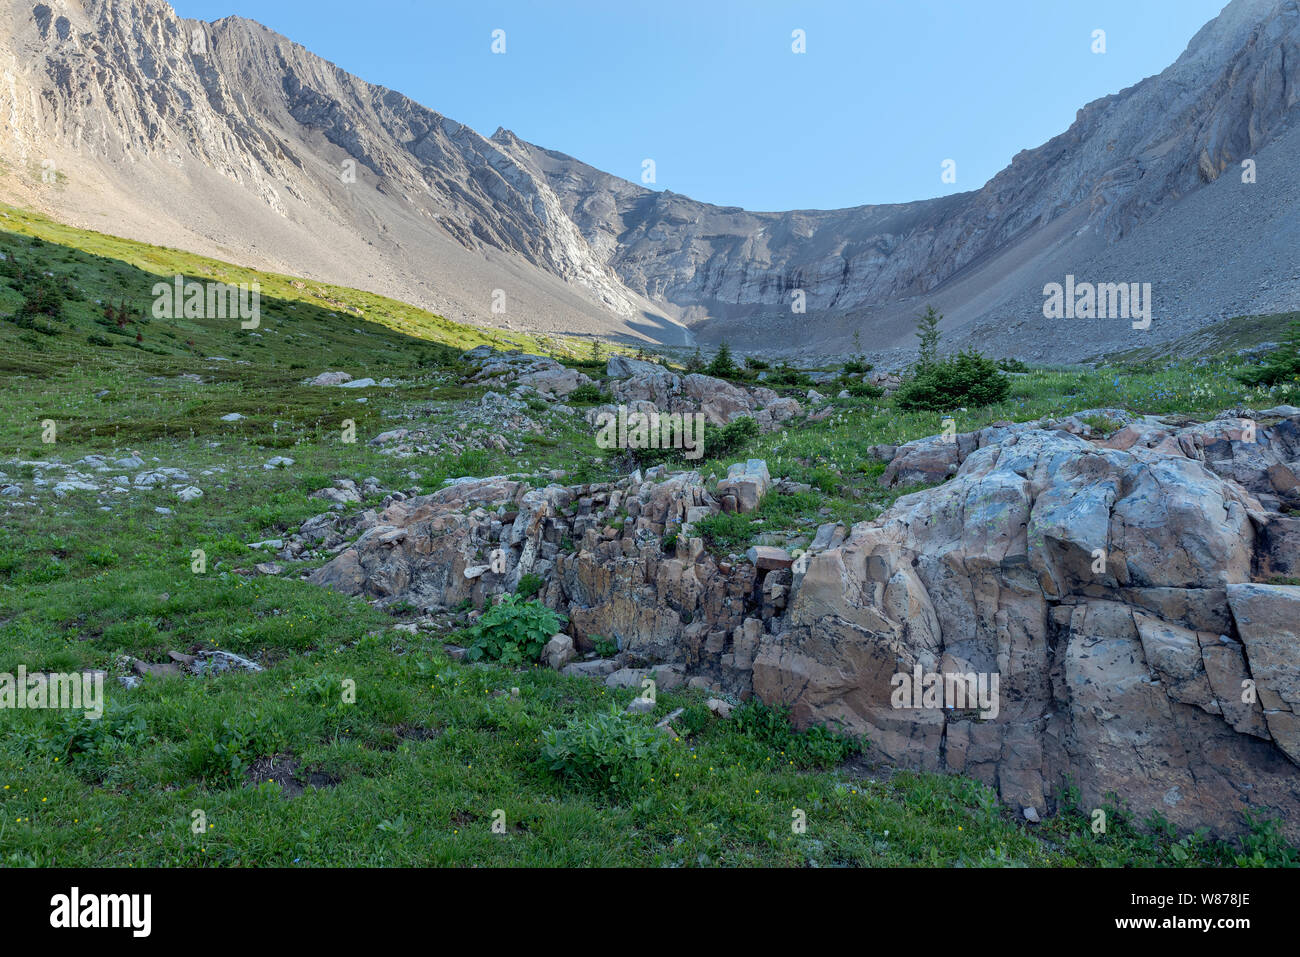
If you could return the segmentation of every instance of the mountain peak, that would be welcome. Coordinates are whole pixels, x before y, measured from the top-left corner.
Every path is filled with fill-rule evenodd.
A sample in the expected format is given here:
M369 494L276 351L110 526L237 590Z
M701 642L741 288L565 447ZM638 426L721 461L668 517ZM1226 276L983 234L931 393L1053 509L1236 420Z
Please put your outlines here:
M805 344L830 349L865 329L880 346L911 345L912 316L925 301L943 306L958 338L1014 351L1034 329L1060 360L1123 344L1131 334L1115 325L1084 341L1041 330L1041 286L1067 272L1115 268L1116 256L1136 270L1159 272L1172 247L1189 269L1214 247L1167 231L1174 210L1192 210L1228 172L1278 142L1294 125L1300 80L1300 8L1295 0L1232 0L1163 73L1083 106L1071 127L1047 143L1018 152L1009 166L978 190L910 203L772 213L721 207L610 175L564 153L535 146L501 126L488 139L403 95L357 78L255 22L229 17L192 34L165 0L86 0L85 7L9 2L10 31L0 41L16 69L10 128L1 154L17 167L49 158L67 177L58 192L8 178L0 187L7 197L85 223L218 254L237 252L260 265L373 289L459 318L498 323L490 292L504 290L516 321L544 328L687 340L686 322L705 340L726 337L735 345ZM1291 294L1294 282L1250 268L1201 297L1172 292L1168 303L1201 320ZM800 290L816 323L788 308L792 290ZM1272 172L1250 198L1272 197L1282 179ZM1237 250L1253 262L1275 263L1275 254Z

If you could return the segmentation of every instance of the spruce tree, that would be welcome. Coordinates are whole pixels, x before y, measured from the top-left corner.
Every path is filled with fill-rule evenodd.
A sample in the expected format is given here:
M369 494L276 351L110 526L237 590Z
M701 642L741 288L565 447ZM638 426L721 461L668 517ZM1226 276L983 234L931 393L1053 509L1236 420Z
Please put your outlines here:
M935 310L933 306L927 305L925 313L918 318L918 330L916 334L920 342L917 368L918 372L927 369L936 363L938 358L938 345L940 338L939 324L942 320L943 316Z
M739 375L739 370L732 358L728 345L724 340L720 344L717 352L706 369L708 375L718 378L733 378Z

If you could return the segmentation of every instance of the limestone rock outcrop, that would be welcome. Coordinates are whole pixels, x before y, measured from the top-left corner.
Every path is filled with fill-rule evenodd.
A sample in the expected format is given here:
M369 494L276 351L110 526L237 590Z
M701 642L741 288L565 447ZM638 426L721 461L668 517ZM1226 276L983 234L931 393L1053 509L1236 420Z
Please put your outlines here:
M1082 420L998 425L968 435L937 436L893 449L889 473L899 482L930 478L943 483L904 495L875 521L809 529L803 554L765 544L726 558L709 553L694 533L696 523L729 507L742 512L777 487L761 460L739 463L712 489L694 472L668 473L662 466L610 484L536 487L509 477L459 480L440 491L348 518L332 515L308 520L300 535L338 552L311 580L351 594L445 608L467 599L479 607L531 571L545 582L539 598L569 616L567 631L578 651L588 651L599 635L619 648L615 661L564 663L565 673L605 676L657 666L709 688L789 706L796 725L827 724L868 738L874 758L902 767L965 773L988 782L1011 806L1050 814L1067 785L1092 809L1117 796L1141 819L1156 811L1179 827L1234 832L1252 808L1280 817L1293 840L1300 836L1300 586L1278 583L1273 569L1296 561L1290 501L1279 471L1297 467L1299 415L1257 416L1236 410L1208 423L1142 418L1095 429Z
M790 571L760 571L748 562L721 563L704 549L701 540L681 534L688 522L721 509L696 472L666 474L662 468L612 484L533 487L523 482L500 477L457 481L436 493L392 503L381 512L369 511L346 524L346 536L330 534L332 516L319 516L304 525L303 532L337 544L338 554L308 579L344 593L384 601L404 600L426 609L445 609L467 600L480 607L495 596L514 589L524 574L539 575L546 583L538 598L569 616L568 632L579 650L590 650L594 636L614 641L626 662L678 662L736 693L749 691L749 670L763 624L784 608L783 593L773 597L773 589L790 584Z
M1279 811L1294 834L1300 824L1300 774L1295 755L1294 702L1300 676L1300 649L1295 636L1299 589L1251 583L1267 515L1257 496L1213 466L1256 459L1237 422L1225 419L1147 446L1123 438L1098 445L1058 429L986 430L943 446L962 456L947 484L905 496L874 523L857 525L841 545L813 555L795 586L783 627L766 634L754 664L754 691L766 701L790 703L797 723L833 723L868 737L879 756L910 767L965 772L989 782L1015 807L1049 808L1068 781L1096 808L1115 792L1141 817L1155 810L1180 826L1235 830L1248 806ZM898 677L918 671L925 675L997 676L998 700L984 712L943 694L917 708L897 706ZM1280 448L1293 421L1260 443ZM919 451L899 449L900 476ZM1180 436L1224 436L1200 445ZM1203 460L1185 451L1216 450Z
M763 431L772 431L802 414L803 409L797 400L780 396L773 390L763 387L745 388L717 378L697 373L680 376L667 368L652 366L647 370L635 370L627 377L612 379L609 384L610 403L588 410L586 417L592 424L603 414L614 414L620 404L635 412L684 413L702 413L708 426L722 427L742 417L752 417Z

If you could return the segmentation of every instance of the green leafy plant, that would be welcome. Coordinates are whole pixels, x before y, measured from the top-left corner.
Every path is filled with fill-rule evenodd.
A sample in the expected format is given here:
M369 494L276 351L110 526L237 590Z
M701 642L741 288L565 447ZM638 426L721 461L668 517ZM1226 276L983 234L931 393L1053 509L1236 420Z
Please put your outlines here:
M1242 853L1234 857L1235 866L1242 867L1288 866L1293 867L1300 865L1300 849L1288 843L1279 820L1260 812L1246 811L1242 814L1249 831L1241 839Z
M542 757L550 769L573 783L595 790L629 791L635 789L649 777L653 762L665 739L664 735L643 716L629 714L614 706L608 711L573 718L562 728L545 730Z
M1102 415L1087 415L1079 419L1096 432L1104 436L1108 436L1120 428L1120 424L1106 416Z
M531 598L539 593L545 584L544 579L540 576L530 572L522 575L516 588L515 593L519 597L524 599Z
M38 744L40 750L64 761L83 777L93 779L101 778L117 760L145 742L147 727L134 704L121 704L108 699L101 718L88 718L81 711L62 714L51 730L41 735Z
M224 718L219 727L200 730L191 737L183 756L183 764L187 773L211 783L232 785L240 781L250 765L258 756L274 754L282 748L286 737L269 718L255 711L233 718Z
M753 523L751 515L736 513L719 512L702 519L694 525L695 530L710 549L716 552L741 549L752 544L755 535L759 529Z
M705 704L697 701L687 705L682 714L673 725L678 729L689 736L698 734L708 727L713 718L713 714Z
M488 660L510 665L518 665L538 660L547 641L558 632L567 618L535 600L524 600L516 595L506 595L490 608L466 631L467 645L466 658L471 661Z
M799 767L807 769L823 769L833 767L863 751L863 744L861 740L822 726L815 726L801 732L791 728L788 707L770 707L755 699L735 709L731 715L734 728L767 748L781 752L784 757Z
M597 655L603 658L610 658L617 654L618 650L617 642L612 639L597 635L590 635L588 639Z

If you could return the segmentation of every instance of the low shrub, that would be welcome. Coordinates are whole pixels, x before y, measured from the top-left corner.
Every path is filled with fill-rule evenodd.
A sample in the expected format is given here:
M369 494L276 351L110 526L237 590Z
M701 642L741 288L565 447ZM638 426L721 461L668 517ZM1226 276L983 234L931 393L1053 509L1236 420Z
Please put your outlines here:
M598 383L586 383L579 386L570 393L565 400L565 403L571 406L592 406L597 405L604 401Z
M993 361L974 351L964 351L953 356L932 362L918 368L909 379L902 384L895 395L896 407L905 411L948 411L958 408L975 408L993 404L1005 400L1010 392L1010 382Z
M758 530L753 524L751 516L738 513L719 512L704 518L694 525L695 530L710 549L718 552L739 550L752 544L755 535Z
M723 458L734 455L760 434L758 423L750 416L742 416L722 427L705 425L702 434L694 437L696 443L703 442L703 454L712 458ZM669 435L668 447L639 449L613 450L612 458L619 463L618 468L635 467L650 467L661 463L698 462L698 458L686 458L687 449L672 446L683 444Z
M1283 342L1276 350L1272 351L1261 365L1249 368L1235 373L1235 378L1247 386L1275 386L1283 383L1300 382L1300 320L1290 323L1289 331Z
M734 454L739 451L760 434L760 429L756 420L749 416L742 416L718 429L711 429L706 426L704 449L707 456L714 458L723 458Z
M844 390L848 392L851 397L871 399L881 398L884 394L884 390L880 387L867 382L858 381L849 383L844 386Z
M41 277L27 287L24 300L19 308L18 315L34 317L39 316L57 320L63 318L64 293L59 284L48 277Z
M762 384L772 387L796 387L805 388L812 385L812 380L806 373L792 366L787 362L783 361L767 373Z

